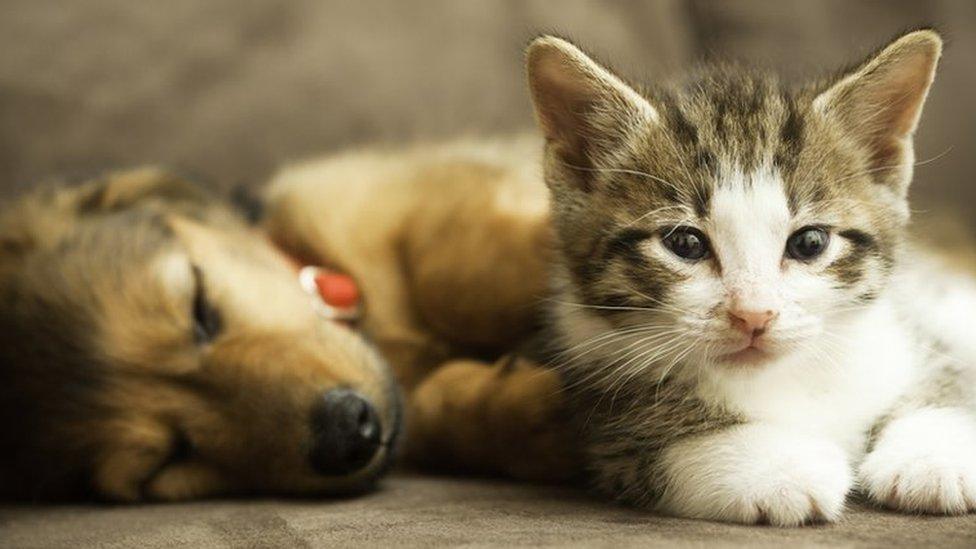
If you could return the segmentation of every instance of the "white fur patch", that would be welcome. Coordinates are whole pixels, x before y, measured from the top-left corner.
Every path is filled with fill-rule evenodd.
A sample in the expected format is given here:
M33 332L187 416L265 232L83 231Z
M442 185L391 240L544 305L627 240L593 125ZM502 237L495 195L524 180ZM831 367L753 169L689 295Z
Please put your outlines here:
M747 425L677 444L665 451L662 462L667 480L667 487L659 503L660 510L681 516L744 523L766 522L778 526L796 526L804 523L836 520L842 512L846 496L852 485L852 475L844 452L828 440L814 438L767 426Z
M955 408L926 408L894 421L885 428L875 448L864 460L859 472L861 487L871 499L878 503L901 511L946 514L960 514L976 510L976 418L969 412Z
M738 411L750 419L828 437L845 449L850 457L856 458L861 450L865 433L878 416L896 401L913 382L917 371L915 363L917 354L911 346L912 340L899 323L893 307L883 300L843 325L844 340L814 341L809 348L760 367L739 369L709 368L704 371L698 386L699 396L707 402Z
M733 169L712 196L708 232L721 265L723 281L727 290L745 293L747 299L755 300L755 307L778 307L781 296L779 275L786 241L790 231L790 215L787 200L780 177L769 168L748 175Z

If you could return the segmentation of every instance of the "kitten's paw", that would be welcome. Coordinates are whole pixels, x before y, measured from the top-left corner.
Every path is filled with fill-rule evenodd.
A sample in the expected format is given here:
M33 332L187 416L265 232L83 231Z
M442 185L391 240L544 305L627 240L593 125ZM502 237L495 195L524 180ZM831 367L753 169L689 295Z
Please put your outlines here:
M664 455L667 480L667 486L659 502L659 509L679 516L750 524L765 523L777 526L796 526L809 523L835 521L842 513L846 496L852 484L852 476L846 457L841 449L828 441L797 436L754 425L739 427L723 433L681 443L667 450Z
M976 419L960 410L949 408L929 408L895 420L883 430L874 450L866 457L860 468L859 475L861 488L872 501L883 506L901 511L940 514L960 514L976 511Z

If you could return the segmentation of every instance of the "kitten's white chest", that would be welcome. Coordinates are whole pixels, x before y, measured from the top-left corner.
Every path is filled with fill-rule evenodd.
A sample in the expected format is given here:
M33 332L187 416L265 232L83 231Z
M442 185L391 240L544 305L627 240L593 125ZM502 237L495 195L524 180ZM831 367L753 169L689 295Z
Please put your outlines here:
M825 436L840 443L852 456L861 451L865 434L875 420L903 394L913 381L917 370L915 366L916 356L911 340L888 303L879 303L844 332L843 341L826 342L815 351L775 364L767 365L760 371L716 371L699 385L700 396L710 402L726 406L754 421L782 426L787 429Z

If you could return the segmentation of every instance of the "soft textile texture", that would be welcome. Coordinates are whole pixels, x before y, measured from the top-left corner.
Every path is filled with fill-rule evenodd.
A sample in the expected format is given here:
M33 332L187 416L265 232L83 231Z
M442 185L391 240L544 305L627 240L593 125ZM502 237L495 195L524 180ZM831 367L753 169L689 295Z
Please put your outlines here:
M543 545L547 546L776 547L840 546L849 547L972 547L976 542L976 515L953 518L913 517L855 507L837 525L792 529L738 526L658 517L597 501L569 489L526 486L501 482L397 475L386 481L379 492L357 499L341 501L222 501L129 507L70 506L0 509L0 544L12 547L72 548L81 546L116 547L333 547L357 545L395 547Z

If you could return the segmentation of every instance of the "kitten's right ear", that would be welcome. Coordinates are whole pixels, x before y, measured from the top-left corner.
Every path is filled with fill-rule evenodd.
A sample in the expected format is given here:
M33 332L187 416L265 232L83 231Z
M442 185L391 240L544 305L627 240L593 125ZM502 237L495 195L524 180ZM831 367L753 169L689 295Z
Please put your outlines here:
M648 101L611 72L594 61L574 45L562 39L544 35L534 40L527 49L527 70L529 85L537 118L547 140L556 147L565 162L584 167L590 167L599 147L611 147L622 139L629 128L656 121L658 117L657 111Z
M891 43L817 96L813 103L814 109L837 122L865 148L869 155L869 168L879 181L886 183L902 194L906 192L911 176L913 157L912 138L917 126L926 97L933 81L942 49L942 39L933 30L919 30L904 35Z

